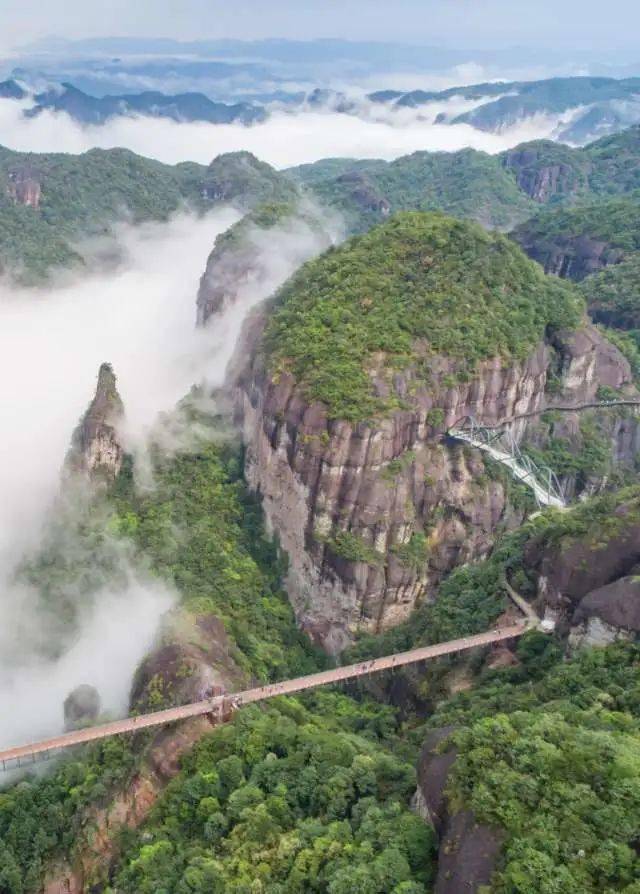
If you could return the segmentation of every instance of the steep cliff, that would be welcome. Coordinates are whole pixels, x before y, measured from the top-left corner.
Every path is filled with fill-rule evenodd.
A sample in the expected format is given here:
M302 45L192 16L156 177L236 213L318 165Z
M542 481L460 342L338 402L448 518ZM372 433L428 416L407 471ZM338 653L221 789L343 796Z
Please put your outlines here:
M209 257L201 279L197 297L197 322L199 326L206 325L211 318L240 302L250 305L279 287L290 274L305 261L329 247L333 240L328 230L326 217L322 220L318 211L298 200L294 202L268 202L259 205L228 230L218 236Z
M531 532L524 551L524 566L531 579L536 581L536 607L541 615L545 614L557 622L561 632L569 633L572 644L602 645L620 638L632 638L640 632L640 592L637 585L637 575L640 564L640 494L636 486L602 496L575 509L569 517L550 520Z
M434 894L457 894L462 891L477 892L481 886L488 886L498 863L504 834L500 829L478 822L472 810L466 809L451 809L445 792L457 757L455 747L449 744L443 752L439 750L454 731L453 726L432 730L428 735L418 765L418 784L414 804L421 816L432 825L438 836L440 842L437 874L434 887Z
M543 211L515 229L512 235L530 257L539 262L547 273L578 281L611 265L619 263L629 254L640 249L640 227L638 223L638 198L630 196L581 204L574 208Z
M578 401L594 397L601 382L619 388L631 379L627 363L592 327L563 335L558 326L580 322L574 291L546 278L502 237L489 236L477 227L438 216L411 214L399 217L307 265L280 292L263 342L238 387L238 403L246 440L246 479L263 497L266 514L290 559L287 588L301 625L329 651L340 651L356 630L378 631L407 619L417 603L432 596L436 585L451 568L487 553L497 531L522 519L522 501L510 499L511 483L476 452L449 442L444 432L469 414L487 423L548 406L548 378L560 374L564 399Z
M116 478L122 467L124 451L118 429L124 418L124 407L116 386L116 378L110 364L104 362L99 370L95 396L73 434L71 447L66 460L66 467L69 472L84 474L93 481L111 481Z
M545 204L573 199L588 190L587 176L590 166L588 158L581 151L550 141L538 141L518 146L504 153L502 159L504 167L515 175L518 186L532 199L540 204Z

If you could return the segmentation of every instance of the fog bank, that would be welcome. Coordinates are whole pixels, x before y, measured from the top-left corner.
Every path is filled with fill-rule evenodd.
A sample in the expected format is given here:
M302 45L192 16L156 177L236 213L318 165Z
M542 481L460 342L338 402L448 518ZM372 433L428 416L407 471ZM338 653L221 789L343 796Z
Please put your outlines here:
M236 219L236 212L223 211L203 220L181 215L168 223L121 229L118 234L126 259L118 270L91 275L55 289L22 289L0 284L0 433L3 460L0 466L0 697L0 745L52 734L62 729L62 702L69 691L82 682L97 686L104 710L117 716L125 713L133 671L152 643L160 616L171 606L175 598L168 588L136 569L122 555L122 586L108 587L81 603L78 635L67 652L57 661L43 659L42 649L51 633L35 594L13 579L14 568L26 551L34 551L39 544L43 521L59 489L60 471L74 427L94 393L99 363L106 360L113 362L127 411L130 438L140 443L159 411L170 410L194 382L208 375L221 377L225 361L219 360L212 334L194 329L196 285L216 235Z
M57 661L41 657L51 631L35 592L13 580L13 570L23 555L40 545L43 521L59 489L60 471L74 426L93 395L99 363L112 362L126 410L128 447L143 461L147 437L161 411L170 411L194 383L207 383L211 389L221 385L247 312L276 289L302 262L325 247L327 240L299 219L267 232L254 229L245 234L255 259L254 271L235 290L234 300L204 328L195 329L197 286L216 236L237 219L237 213L226 209L203 219L181 214L168 223L121 228L118 234L126 259L116 271L100 272L53 289L25 289L0 285L0 401L5 410L0 420L0 434L4 460L0 467L0 662L0 746L49 735L62 730L62 701L81 682L97 686L104 710L115 717L125 714L133 671L151 645L161 616L178 597L131 562L131 551L123 549L120 576L125 582L118 588L108 585L81 604L78 634L69 649ZM153 484L144 462L139 463L144 485ZM184 432L167 447L184 445ZM330 221L331 232L337 233L337 221Z
M170 164L188 160L206 164L223 152L248 150L279 169L330 157L380 158L390 160L417 150L452 151L470 147L494 154L524 141L552 136L560 121L559 116L535 116L497 134L483 132L467 124L434 123L436 116L446 104L441 102L393 113L383 106L372 107L364 117L329 111L275 112L263 123L247 127L239 124L215 125L202 122L178 123L165 119L119 117L99 126L81 126L64 113L44 112L34 118L24 118L22 112L29 104L0 99L0 144L19 151L80 153L94 147L106 148L125 147L138 153ZM469 105L463 100L458 104L463 112ZM453 101L448 107L453 112L457 104Z

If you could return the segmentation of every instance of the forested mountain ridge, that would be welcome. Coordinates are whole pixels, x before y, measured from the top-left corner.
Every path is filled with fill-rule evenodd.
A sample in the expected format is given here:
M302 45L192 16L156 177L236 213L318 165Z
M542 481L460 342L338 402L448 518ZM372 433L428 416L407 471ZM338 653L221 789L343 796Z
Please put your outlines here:
M42 282L57 268L83 265L82 243L93 236L109 234L117 222L139 223L151 220L165 220L181 209L199 213L224 205L235 205L244 212L260 201L291 200L297 193L295 186L250 153L235 153L219 156L208 166L187 162L171 166L143 157L124 149L93 149L81 155L21 153L0 147L0 267L24 282Z
M26 281L41 281L54 268L82 264L79 238L107 232L116 220L163 220L180 208L189 207L199 212L230 202L245 212L261 202L295 202L304 197L342 216L346 232L362 232L400 210L441 210L453 215L476 220L487 227L508 230L520 223L526 233L528 220L537 221L538 206L572 205L630 194L640 182L640 127L599 141L582 150L543 141L524 145L495 157L468 148L454 153L418 152L391 162L331 159L280 172L244 151L218 156L208 167L189 162L171 166L146 159L126 150L92 150L81 156L36 154L0 149L0 264Z

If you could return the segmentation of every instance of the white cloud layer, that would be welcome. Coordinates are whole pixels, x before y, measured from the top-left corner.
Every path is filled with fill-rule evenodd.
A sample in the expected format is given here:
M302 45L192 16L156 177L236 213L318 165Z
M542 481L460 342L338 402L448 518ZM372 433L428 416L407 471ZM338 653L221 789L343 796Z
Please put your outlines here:
M160 411L169 411L194 383L206 381L212 388L221 385L247 312L276 289L301 262L325 246L319 236L301 221L266 234L257 230L249 234L257 255L256 273L241 283L234 301L205 328L195 329L197 286L216 236L239 217L235 211L223 210L203 219L181 214L168 223L121 228L118 235L126 259L117 271L101 271L53 289L23 289L0 283L0 437L3 454L0 469L0 652L0 747L56 733L62 726L62 704L68 692L86 682L99 689L103 710L115 716L126 713L132 672L152 645L159 619L175 600L169 590L130 565L124 550L121 562L128 582L118 590L108 587L94 596L82 610L79 634L71 647L57 662L43 660L41 652L48 639L32 591L12 581L12 570L26 551L37 549L45 516L59 489L60 472L72 431L93 394L99 363L112 362L126 409L128 445L144 459L144 443Z
M190 160L206 164L223 152L248 150L279 169L328 157L382 158L390 160L417 150L452 151L467 147L496 153L524 141L552 136L558 124L557 116L536 116L498 134L487 133L465 124L436 124L434 119L444 104L436 103L391 116L385 107L378 107L374 117L362 117L326 111L307 111L295 114L276 110L266 122L248 127L239 124L215 125L200 122L178 123L164 119L122 117L113 119L102 126L81 126L64 113L46 112L28 120L21 115L25 105L12 100L0 100L0 144L22 151L80 153L94 147L106 148L125 147L140 154L168 163ZM457 105L453 101L444 110L451 114ZM467 104L460 103L461 112Z
M29 589L13 584L11 572L26 550L36 549L45 515L58 491L60 471L73 429L92 396L99 364L105 359L113 363L126 404L131 436L139 441L160 410L169 410L202 375L220 379L225 362L215 332L195 331L195 296L199 277L216 235L236 219L235 212L224 211L202 221L182 215L169 224L122 229L119 235L128 259L117 272L101 272L53 290L24 290L0 284L0 437L2 452L0 474L0 745L51 734L62 728L62 702L71 689L82 683L94 684L100 692L103 710L115 715L126 713L132 672L151 646L160 616L170 607L174 598L167 588L128 568L123 556L128 583L118 590L106 588L87 603L82 612L79 632L69 651L57 662L43 660L39 647L48 639Z

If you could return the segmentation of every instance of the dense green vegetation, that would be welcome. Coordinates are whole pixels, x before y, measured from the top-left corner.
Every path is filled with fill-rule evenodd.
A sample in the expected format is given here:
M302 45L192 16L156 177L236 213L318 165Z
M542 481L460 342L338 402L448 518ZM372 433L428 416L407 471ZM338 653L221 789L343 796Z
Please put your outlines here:
M599 273L588 277L579 285L586 300L589 312L594 320L616 328L627 330L640 330L640 254L635 254L619 264L606 268Z
M199 743L138 832L125 835L111 882L113 890L175 894L216 891L348 894L418 894L427 890L433 869L434 841L431 831L406 808L414 786L415 750L424 735L414 719L401 737L392 709L325 690L304 699L282 699L265 709L249 709ZM548 637L532 633L518 645L519 666L484 674L476 690L447 698L446 677L457 661L452 658L431 664L420 685L424 697L440 706L427 725L455 724L458 753L450 795L452 808L471 805L481 820L506 830L504 856L494 890L510 894L621 890L638 876L632 843L639 805L637 786L639 688L637 652L630 645L580 653L568 663L560 663L561 651ZM274 547L264 536L259 512L242 485L238 454L224 443L206 438L197 446L154 459L156 488L136 493L126 472L111 495L110 532L128 537L157 573L175 582L184 599L184 610L221 614L238 646L237 658L256 673L285 675L312 666L314 657L303 647L288 606L278 591L279 564ZM600 544L638 516L638 487L577 506L572 513L547 512L502 539L488 560L456 570L442 585L437 602L421 606L410 621L378 637L364 636L349 658L361 658L489 629L506 606L502 580L506 570L521 593L533 592L523 555L530 540L557 546L577 538ZM82 846L85 809L109 803L111 793L144 767L144 751L133 752L121 740L112 740L82 757L75 755L46 779L26 781L0 794L0 891L4 894L27 894L38 889L40 874L54 855Z
M375 397L367 370L375 354L383 351L388 367L407 365L415 358L415 340L422 339L430 351L455 358L471 371L479 360L495 357L524 359L551 327L573 327L579 322L581 305L573 288L546 278L506 237L488 234L479 226L438 215L407 212L304 265L279 292L265 339L273 373L288 369L305 388L309 399L323 401L332 417L358 421L385 409L385 404Z
M640 127L636 126L613 136L603 138L584 148L575 148L556 142L541 140L523 144L496 156L468 149L452 153L417 152L392 161L331 158L289 169L289 176L309 189L326 204L341 211L351 232L360 232L381 221L386 213L404 210L441 210L456 216L474 219L489 227L507 228L536 214L538 207L529 197L536 182L545 185L537 199L552 206L593 200L627 194L640 187ZM504 98L505 104L527 102L526 97ZM492 114L489 103L484 114ZM554 102L553 96L544 100Z
M567 663L556 663L549 646L533 639L521 642L519 652L524 664L517 668L490 674L476 690L455 697L430 719L430 726L454 724L463 728L452 737L458 750L450 792L452 806L471 806L479 820L507 832L498 874L491 890L503 894L612 891L637 892L640 874L636 843L640 817L640 690L639 685L640 651L630 644L580 652Z
M51 267L69 267L82 264L82 258L63 237L50 227L30 208L14 205L9 198L0 197L0 273L9 271L25 282L42 279Z
M48 777L25 779L13 786L0 791L0 893L5 894L28 894L41 890L41 878L53 855L71 852L80 842L83 810L107 803L110 791L128 783L138 763L126 739L109 739L85 752L84 760L75 757L66 761Z
M51 267L66 266L79 259L71 244L80 238L106 232L114 221L126 219L135 222L152 219L163 220L187 201L198 202L198 193L193 176L193 165L168 166L122 149L105 150L93 149L81 155L19 153L0 147L0 263L28 283L43 279ZM13 180L27 179L40 186L39 207L14 205L11 194Z
M514 179L496 157L469 148L453 153L417 152L390 162L331 159L293 169L290 176L307 184L324 203L339 210L344 216L351 231L360 232L383 219L383 207L392 211L411 210L440 210L459 217L474 219L488 226L506 229L532 214L535 206L518 187Z
M266 233L278 227L294 229L304 224L324 242L327 247L330 243L330 239L323 229L319 218L301 206L299 202L264 202L257 205L237 222L222 233L216 239L214 249L210 260L222 261L227 257L229 252L240 252L252 248L251 235L256 230Z
M140 836L129 836L117 879L117 890L165 892L209 891L288 891L349 892L359 885L370 894L420 894L431 871L434 842L427 827L407 810L414 785L413 755L394 757L396 721L390 708L325 692L304 701L283 700L278 706L244 712L232 723L203 740L169 788ZM38 560L23 569L33 584L42 585L44 602L58 607L70 628L84 597L118 572L117 554L174 584L181 597L181 615L222 617L236 663L249 674L263 679L288 677L323 667L324 661L297 629L290 606L279 585L283 567L274 543L265 536L260 509L241 480L242 456L224 437L217 422L204 418L187 403L169 424L178 440L186 417L189 446L168 454L158 447L153 453L153 488L135 488L129 464L110 493L81 510L69 505ZM0 893L25 894L39 890L40 876L53 857L83 847L87 808L103 806L145 766L144 741L131 744L117 738L63 763L49 778L28 780L0 793ZM70 539L80 543L71 557L67 550Z
M534 194L534 187L537 187L536 200L552 206L569 201L573 202L590 191L588 176L590 165L586 150L575 149L563 144L549 140L537 140L522 144L502 154L502 161L506 168L513 171L521 188L529 195Z
M440 748L455 746L458 752L448 789L450 811L471 807L479 819L505 838L491 891L501 894L574 894L621 891L637 894L640 868L636 845L640 814L640 649L630 644L582 650L564 661L562 644L539 633L529 633L517 646L518 665L477 675L480 665L472 663L477 685L452 697L447 687L447 670L456 667L453 660L428 666L425 676L410 682L435 710L425 723L427 728L453 726L458 730ZM599 550L639 519L640 490L635 487L578 505L571 513L547 512L505 537L488 560L453 572L441 588L438 602L420 607L410 621L378 638L364 636L352 655L357 659L488 628L505 607L500 595L504 570L523 595L533 593L535 583L525 560L525 547L535 540L541 549L563 551L577 539ZM417 729L411 735L421 741Z
M555 424L558 420L551 411L543 417L541 422L548 425L548 433L544 447L536 447L530 444L525 445L524 451L540 468L549 467L560 479L569 478L575 480L576 492L581 493L590 478L602 479L611 469L611 451L610 436L603 432L596 413L585 413L580 416L579 432L574 438L558 437L555 433Z
M638 215L640 204L640 196L636 195L586 203L575 207L542 211L515 231L518 240L528 244L536 240L551 243L555 240L560 240L564 243L573 238L585 236L606 242L610 246L629 253L640 249L640 225Z
M159 458L155 470L155 488L148 493L140 492L120 481L116 516L113 523L119 532L130 538L158 575L174 584L182 596L185 609L197 613L214 614L222 619L237 648L234 655L236 662L261 678L279 678L311 670L315 663L308 641L297 631L290 605L279 584L283 569L274 544L265 537L258 505L248 493L242 478L242 460L237 448L204 441L197 449L165 459Z
M342 695L318 693L307 708L295 699L280 699L277 707L247 710L223 729L199 743L186 762L183 772L168 788L149 821L128 846L114 882L115 890L140 894L235 891L239 894L323 892L330 894L420 894L429 876L434 844L433 832L405 806L415 787L414 768L382 747L393 724L389 709L360 706Z
M434 874L435 839L428 826L410 812L415 760L426 729L452 724L457 728L450 741L458 750L448 794L451 810L471 806L479 820L502 832L505 844L493 890L498 894L639 893L640 653L632 644L582 652L564 661L561 642L532 632L518 642L518 666L486 672L481 651L463 659L480 677L474 690L451 697L448 676L461 665L455 656L407 673L430 717L418 718L407 701L403 727L393 709L371 700L355 685L349 697L329 689L248 709L200 741L140 829L121 834L116 864L95 881L95 891L149 894L304 894L427 894ZM291 371L311 399L325 402L331 417L357 422L391 410L400 400L377 397L368 371L374 367L384 375L403 368L426 381L430 356L446 354L467 377L482 359L523 359L551 329L577 325L583 309L575 287L547 278L511 241L470 224L414 209L304 266L277 294L265 342L272 374ZM123 575L122 561L175 586L187 638L195 635L194 618L221 618L230 641L230 658L246 677L267 681L309 672L327 664L299 631L280 582L286 565L242 479L243 457L216 421L201 416L187 400L151 452L151 486L136 486L130 459L112 489L78 508L74 499L56 505L56 519L41 552L20 571L40 592L52 651L63 648L87 597ZM50 265L78 260L65 241L77 232L103 229L126 208L134 220L166 217L188 196L256 208L220 239L219 248L240 246L250 225L270 229L290 217L297 189L247 153L222 157L205 172L194 164L167 168L119 151L81 157L41 156L28 162L46 166L40 211L5 202L0 208L1 259L43 277ZM569 513L548 511L501 538L488 559L455 570L439 588L437 601L420 605L409 621L378 636L363 636L345 660L356 660L490 629L506 608L505 574L525 597L535 593L536 577L526 561L526 547L535 542L539 552L562 551L578 538L598 550L640 518L640 488L635 487L578 505ZM45 778L29 778L0 792L0 894L33 894L51 860L81 847L92 833L86 811L105 806L145 768L147 738L130 743L115 739L70 757ZM501 161L477 152L417 154L393 163L332 160L299 175L329 204L343 209L354 226L365 228L382 213L366 202L381 196L394 207L437 208L502 226L530 208ZM592 232L626 250L640 244L635 200L613 200L538 217L551 237ZM535 457L565 475L605 474L610 451L593 419L583 418L579 451L552 435ZM587 297L599 291L622 312L632 304L634 268L631 262L614 275L585 283ZM353 532L334 530L325 542L335 556L376 565L385 559ZM418 532L392 552L399 562L417 568L428 559L428 537ZM624 183L633 183L633 144L623 141L627 160L619 166ZM10 171L17 154L0 152L0 187ZM388 479L416 457L409 451L385 469ZM548 150L540 162L559 163L572 150ZM618 149L601 142L597 151L608 165ZM581 166L567 195L586 188ZM640 371L640 351L632 333L615 337L635 347ZM428 424L442 424L442 409L433 409ZM171 702L171 692L159 692L158 706ZM346 177L355 168L365 179Z
M260 202L291 202L297 197L297 190L290 180L248 153L231 153L218 157L207 167L193 163L184 163L172 166L139 156L125 149L92 149L82 155L19 153L0 147L0 264L26 283L42 281L52 267L76 264L81 260L73 246L82 238L107 232L115 221L165 220L180 208L187 207L200 211L220 203L234 203L247 210ZM14 203L12 192L21 181L29 181L41 188L38 208Z
M209 199L231 202L248 210L261 203L294 203L298 197L298 191L290 179L246 150L222 154L216 157L205 171L202 182L203 188Z
M588 146L585 151L591 164L589 182L591 189L594 193L605 195L627 193L640 188L640 126L634 126L617 134L603 138Z

